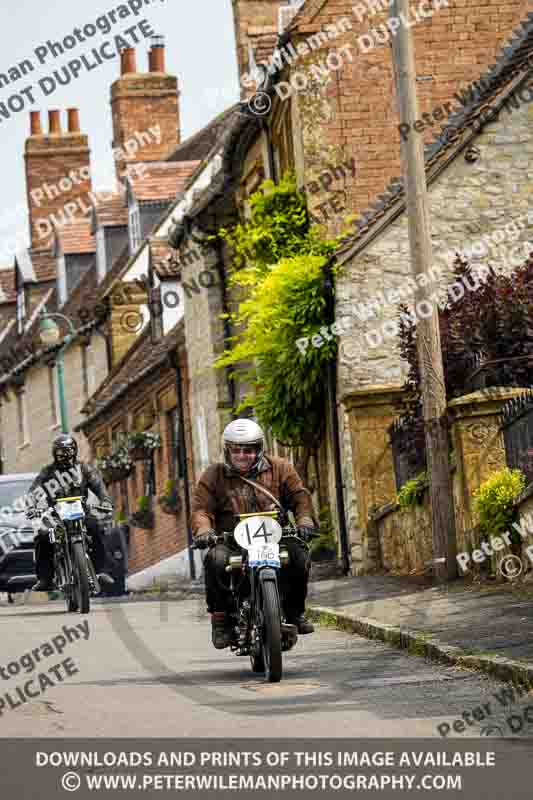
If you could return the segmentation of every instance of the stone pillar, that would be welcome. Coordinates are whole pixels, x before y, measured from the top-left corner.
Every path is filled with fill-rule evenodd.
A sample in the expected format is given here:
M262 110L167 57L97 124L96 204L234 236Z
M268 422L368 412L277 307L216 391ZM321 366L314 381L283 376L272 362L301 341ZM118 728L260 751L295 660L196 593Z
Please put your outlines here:
M373 527L369 525L369 515L372 508L384 505L396 497L396 488L392 452L388 432L388 428L398 415L395 404L403 394L401 387L394 385L372 385L346 395L342 399L348 414L352 446L353 467L356 489L358 526L349 530L349 534L352 554L353 574L362 574L379 565L378 541Z
M449 402L448 408L452 429L452 440L456 456L457 470L456 497L457 549L459 553L476 545L470 532L478 521L473 509L473 494L491 473L506 466L506 459L503 435L500 430L501 410L506 401L523 393L524 388L492 387L457 398Z

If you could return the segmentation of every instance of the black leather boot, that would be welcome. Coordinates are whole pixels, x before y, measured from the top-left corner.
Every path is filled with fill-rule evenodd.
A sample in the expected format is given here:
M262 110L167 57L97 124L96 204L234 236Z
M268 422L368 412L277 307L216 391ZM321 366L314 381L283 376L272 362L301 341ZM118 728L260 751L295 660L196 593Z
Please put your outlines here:
M303 613L299 615L289 615L287 618L287 622L297 626L298 633L303 635L313 633L315 629L313 624L307 620Z

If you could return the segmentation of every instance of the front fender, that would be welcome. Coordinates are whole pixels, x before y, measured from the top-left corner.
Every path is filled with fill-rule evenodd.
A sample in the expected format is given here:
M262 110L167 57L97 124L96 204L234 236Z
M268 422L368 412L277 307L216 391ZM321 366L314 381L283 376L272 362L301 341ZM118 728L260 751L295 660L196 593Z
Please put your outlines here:
M268 581L273 581L277 583L277 572L273 568L269 567L263 567L260 571L258 576L258 580L261 584Z

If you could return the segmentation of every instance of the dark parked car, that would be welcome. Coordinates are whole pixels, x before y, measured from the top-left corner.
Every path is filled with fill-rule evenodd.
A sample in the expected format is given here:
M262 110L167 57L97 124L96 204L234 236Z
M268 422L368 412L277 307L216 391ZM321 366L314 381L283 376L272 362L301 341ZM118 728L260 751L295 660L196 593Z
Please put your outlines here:
M33 544L34 532L30 521L23 512L16 511L11 514L7 511L17 499L27 493L36 476L34 472L8 475L0 475L0 592L14 593L19 592L31 587L36 581Z

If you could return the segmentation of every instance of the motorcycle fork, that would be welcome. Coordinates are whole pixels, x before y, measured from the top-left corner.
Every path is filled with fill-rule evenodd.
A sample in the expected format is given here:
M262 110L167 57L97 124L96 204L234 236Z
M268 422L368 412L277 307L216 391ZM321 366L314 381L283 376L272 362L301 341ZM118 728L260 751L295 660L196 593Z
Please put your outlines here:
M58 587L62 589L71 583L69 579L72 574L70 555L68 545L68 532L65 525L63 528L62 542L58 543L56 536L56 528L51 528L49 534L49 540L53 547L54 575L61 575L62 584Z
M88 551L88 536L85 524L79 520L75 522L76 528L76 534L72 540L81 542L83 546L83 550L85 557L89 580L90 584L92 584L92 588L95 593L99 593L101 590L92 560Z
M250 591L249 626L249 641L250 651L257 651L261 646L261 636L262 620L260 599L258 595L259 587L258 575L256 571L252 569L249 573Z

